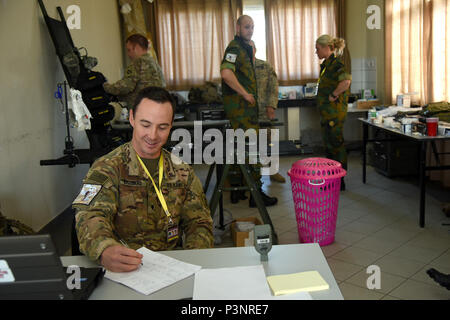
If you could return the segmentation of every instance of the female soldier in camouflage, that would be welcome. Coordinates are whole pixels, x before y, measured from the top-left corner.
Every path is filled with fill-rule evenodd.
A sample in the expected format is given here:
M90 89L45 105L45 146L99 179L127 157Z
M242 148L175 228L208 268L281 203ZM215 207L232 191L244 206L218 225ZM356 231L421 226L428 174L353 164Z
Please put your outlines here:
M349 88L351 83L352 77L346 70L343 62L340 58L345 46L345 40L338 38L333 38L328 35L323 35L316 40L316 53L319 59L325 59L321 65L317 98L317 104L319 108L322 134L326 152L326 157L340 162L343 168L347 170L347 153L344 144L343 132L344 124L347 114L347 105L349 93ZM342 178L341 190L345 190L345 185Z

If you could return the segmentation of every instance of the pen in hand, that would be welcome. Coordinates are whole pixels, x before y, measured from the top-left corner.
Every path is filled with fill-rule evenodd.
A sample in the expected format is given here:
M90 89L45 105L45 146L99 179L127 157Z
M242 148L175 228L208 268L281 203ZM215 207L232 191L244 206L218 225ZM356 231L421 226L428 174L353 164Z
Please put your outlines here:
M126 242L121 239L119 239L119 241L121 244L127 248L130 248ZM141 261L141 266L143 266L143 264Z

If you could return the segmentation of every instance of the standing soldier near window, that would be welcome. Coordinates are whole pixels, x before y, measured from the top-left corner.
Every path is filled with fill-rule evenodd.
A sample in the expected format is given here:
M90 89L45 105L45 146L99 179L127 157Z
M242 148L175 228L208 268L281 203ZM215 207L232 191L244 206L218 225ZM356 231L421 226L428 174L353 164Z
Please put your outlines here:
M233 129L253 129L258 130L258 107L256 99L257 95L257 87L253 59L253 50L250 43L253 34L254 24L251 17L245 15L238 18L236 29L237 33L226 49L221 66L222 87L224 110L227 118L229 119ZM265 206L271 206L277 204L277 198L268 196L262 192L261 186L258 187ZM243 186L242 176L233 176L229 176L231 186ZM237 191L232 191L231 200L234 203L241 199L245 199L245 192ZM259 185L261 184L261 177L258 165L253 165L255 173L254 178ZM250 197L250 207L257 207L253 197ZM233 168L232 171L239 171L239 168Z
M340 58L345 47L345 40L338 38L333 38L328 35L323 35L316 40L316 53L319 59L325 59L321 65L318 90L317 99L317 104L319 108L322 133L327 158L339 161L344 169L347 170L347 152L345 147L343 134L344 124L347 114L349 91L352 77L346 70L343 62ZM341 186L341 190L345 190L345 184L342 177Z

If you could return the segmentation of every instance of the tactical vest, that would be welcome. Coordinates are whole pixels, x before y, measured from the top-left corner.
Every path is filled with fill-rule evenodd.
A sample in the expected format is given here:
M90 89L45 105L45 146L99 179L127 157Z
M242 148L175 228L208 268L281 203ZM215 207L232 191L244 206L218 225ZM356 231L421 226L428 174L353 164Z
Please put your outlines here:
M210 82L206 82L205 85L199 87L191 88L189 92L188 98L191 103L207 103L205 104L214 103L222 103L222 97L219 91L218 85L214 83Z

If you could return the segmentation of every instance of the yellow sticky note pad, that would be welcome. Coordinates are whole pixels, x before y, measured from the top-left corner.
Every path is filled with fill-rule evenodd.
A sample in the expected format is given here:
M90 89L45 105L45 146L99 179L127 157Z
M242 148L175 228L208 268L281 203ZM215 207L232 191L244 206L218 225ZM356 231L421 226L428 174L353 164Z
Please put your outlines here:
M272 290L275 296L290 294L302 291L306 291L309 292L325 290L329 289L329 286L322 277L317 271L310 271L298 273L272 276L268 276L267 279L268 283Z

